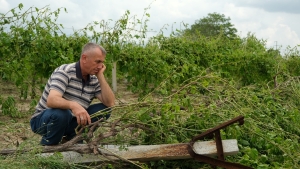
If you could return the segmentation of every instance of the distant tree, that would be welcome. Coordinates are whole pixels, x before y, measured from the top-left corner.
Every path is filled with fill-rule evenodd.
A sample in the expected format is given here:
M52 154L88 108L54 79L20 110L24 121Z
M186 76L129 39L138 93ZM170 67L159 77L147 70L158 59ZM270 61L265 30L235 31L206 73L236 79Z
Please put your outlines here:
M209 37L214 36L216 36L220 34L224 34L227 37L235 37L236 35L237 29L233 27L235 26L230 22L230 17L226 18L224 14L213 13L209 13L208 16L196 21L191 27L190 29L187 29L183 31L183 34L193 34L197 32L197 31L202 35Z

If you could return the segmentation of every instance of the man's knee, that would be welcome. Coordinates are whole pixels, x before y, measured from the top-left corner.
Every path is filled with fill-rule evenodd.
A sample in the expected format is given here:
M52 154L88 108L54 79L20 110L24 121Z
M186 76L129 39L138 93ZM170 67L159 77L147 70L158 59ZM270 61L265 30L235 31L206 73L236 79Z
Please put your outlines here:
M50 109L51 113L50 117L51 121L56 121L65 123L69 123L69 122L72 118L73 117L71 112L70 110L60 109L51 109L51 111Z

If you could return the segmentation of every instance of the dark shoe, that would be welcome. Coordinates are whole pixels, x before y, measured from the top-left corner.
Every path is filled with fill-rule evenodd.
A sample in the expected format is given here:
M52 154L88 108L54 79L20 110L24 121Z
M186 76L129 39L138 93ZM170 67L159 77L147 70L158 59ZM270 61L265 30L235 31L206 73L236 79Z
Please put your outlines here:
M60 144L63 144L67 142L68 141L69 141L66 136L63 136L61 141Z

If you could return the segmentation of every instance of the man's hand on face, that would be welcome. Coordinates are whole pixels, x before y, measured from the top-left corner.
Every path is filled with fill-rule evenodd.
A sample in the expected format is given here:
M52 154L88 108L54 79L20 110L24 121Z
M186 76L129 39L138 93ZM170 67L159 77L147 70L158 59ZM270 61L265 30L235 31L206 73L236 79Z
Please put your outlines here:
M98 77L100 75L103 74L106 69L106 68L105 64L102 64L102 69L101 67L97 74Z

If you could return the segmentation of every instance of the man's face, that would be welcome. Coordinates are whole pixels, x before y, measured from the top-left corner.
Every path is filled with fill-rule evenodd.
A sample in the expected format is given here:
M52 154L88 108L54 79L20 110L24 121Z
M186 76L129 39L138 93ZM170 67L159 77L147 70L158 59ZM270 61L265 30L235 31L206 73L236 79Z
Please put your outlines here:
M105 61L105 57L102 53L100 49L97 48L92 51L87 53L88 54L84 54L86 58L85 57L86 61L85 65L86 71L84 71L88 74L93 75L95 75L102 69L104 61Z

